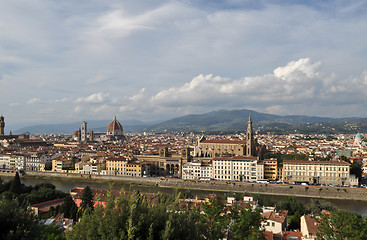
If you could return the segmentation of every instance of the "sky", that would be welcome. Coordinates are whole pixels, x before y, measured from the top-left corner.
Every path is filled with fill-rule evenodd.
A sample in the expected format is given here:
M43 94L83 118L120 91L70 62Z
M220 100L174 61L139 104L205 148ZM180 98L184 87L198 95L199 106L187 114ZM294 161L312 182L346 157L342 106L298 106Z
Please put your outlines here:
M260 112L282 115L302 115L336 117L366 117L367 85L367 1L340 1L253 0L123 0L1 0L0 5L0 112L6 119L6 132L24 126L39 124L68 123L77 121L111 119L116 115L123 125L123 120L137 119L144 122L164 120L188 114L198 114L223 109L248 109Z

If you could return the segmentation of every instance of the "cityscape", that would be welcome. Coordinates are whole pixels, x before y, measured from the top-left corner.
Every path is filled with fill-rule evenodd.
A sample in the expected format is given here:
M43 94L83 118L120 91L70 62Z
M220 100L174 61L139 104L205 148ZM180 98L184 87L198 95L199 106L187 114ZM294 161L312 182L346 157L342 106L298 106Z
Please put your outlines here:
M154 240L360 240L367 239L367 60L367 1L221 0L111 0L107 1L95 0L1 0L0 8L0 240L97 240L101 239Z
M174 188L180 186L184 189L209 189L242 193L248 192L242 200L235 196L227 196L224 203L228 206L250 206L260 212L263 219L259 226L260 236L269 239L292 237L299 239L318 239L319 230L312 226L320 224L313 214L299 216L294 229L294 213L290 214L288 209L279 210L271 206L260 205L251 193L271 194L289 196L307 196L311 198L324 198L366 200L365 178L367 169L367 143L362 134L314 135L297 134L281 135L267 134L257 135L250 115L242 134L226 134L162 133L124 133L123 126L115 117L108 125L105 132L99 133L89 130L87 121L82 121L79 128L72 134L23 134L17 135L5 134L5 116L0 116L1 138L0 170L4 175L18 172L25 177L30 176L57 177L61 178L122 181L153 183L157 186ZM31 205L37 215L48 216L50 209L64 204L64 198ZM209 198L204 199L192 198L180 199L179 207L189 209L211 203L212 199L218 199L213 193ZM94 207L107 205L107 198L97 200L98 196L105 196L109 194L107 189L92 189ZM77 186L69 191L77 207L81 208L83 204L83 192L85 188ZM61 219L60 225L69 231L75 223L70 219ZM143 195L155 202L160 195ZM112 189L113 196L119 197L120 192ZM235 183L239 188L234 190ZM261 189L264 184L267 189Z

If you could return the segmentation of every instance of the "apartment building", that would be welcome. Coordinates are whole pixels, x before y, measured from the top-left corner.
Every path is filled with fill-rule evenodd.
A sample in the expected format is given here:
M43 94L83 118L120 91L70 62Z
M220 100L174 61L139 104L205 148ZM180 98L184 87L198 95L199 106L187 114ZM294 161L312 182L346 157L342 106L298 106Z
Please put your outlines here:
M132 161L129 159L124 157L121 157L117 158L108 158L106 161L106 170L108 175L112 175L131 176L138 177L149 176L150 174L150 164L147 162L142 162Z
M238 157L215 158L212 160L213 164L213 177L215 180L246 181L257 181L258 170L257 166L258 158L256 157L244 157L236 156Z
M0 169L10 169L11 163L10 164L11 160L11 155L7 154L1 154L0 157Z
M209 179L213 178L213 172L212 170L213 168L211 163L209 164L204 163L200 162L189 162L185 164L184 164L182 168L182 179L197 179L195 180L204 179Z
M311 184L326 184L345 185L349 184L350 173L349 175L350 164L346 162L338 161L300 161L295 160L291 161L283 161L283 181L291 183L301 182L305 182Z
M269 158L271 159L266 159L263 161L264 165L264 179L273 180L273 181L277 179L278 179L278 160L275 158Z

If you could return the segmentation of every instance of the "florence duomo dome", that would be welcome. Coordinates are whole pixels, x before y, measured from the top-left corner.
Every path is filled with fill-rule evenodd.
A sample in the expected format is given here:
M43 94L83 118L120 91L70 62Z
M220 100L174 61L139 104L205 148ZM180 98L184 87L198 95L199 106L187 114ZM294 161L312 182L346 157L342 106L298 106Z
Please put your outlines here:
M123 128L121 124L117 121L116 117L115 115L114 119L107 127L106 135L108 139L115 140L126 140L126 138L123 133Z

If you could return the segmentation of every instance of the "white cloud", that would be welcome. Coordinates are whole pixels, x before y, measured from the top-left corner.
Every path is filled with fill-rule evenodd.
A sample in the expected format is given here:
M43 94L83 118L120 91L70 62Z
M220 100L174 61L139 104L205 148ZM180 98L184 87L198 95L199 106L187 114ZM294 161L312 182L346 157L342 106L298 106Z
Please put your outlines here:
M305 111L304 114L321 114L311 109L322 109L329 105L345 103L355 103L364 102L366 98L363 92L367 91L366 74L345 80L334 75L335 74L327 75L321 71L321 62L312 60L309 58L303 58L296 61L289 62L287 65L276 68L272 74L267 74L260 76L250 77L246 77L236 80L211 75L199 75L181 86L162 90L151 98L151 104L163 106L170 108L199 109L205 106L207 109L234 108L241 108L256 109L264 112L284 114L294 114ZM353 98L348 101L342 95L350 97L352 92L357 93ZM341 103L338 99L342 99Z
M76 101L78 103L101 103L106 102L110 94L109 93L105 93L99 92L101 93L96 93L89 96L85 98L77 98Z
M41 103L41 99L39 98L32 98L28 100L27 103L28 104L32 104Z
M13 102L15 103L11 103L10 106L12 107L19 106L21 104L17 102Z
M209 4L200 1L150 0L136 1L132 0L90 1L86 4L70 0L59 1L20 0L16 1L0 1L0 88L4 89L0 106L4 115L11 111L14 117L9 122L19 119L36 119L40 121L71 121L86 117L90 119L103 118L105 114L97 114L92 110L98 108L113 115L118 110L130 118L140 117L144 119L173 117L187 113L200 113L222 108L249 108L261 111L331 115L336 116L365 116L366 73L359 74L366 70L366 37L367 21L366 14L367 6L363 0L326 3L319 1L308 2L292 1L282 2L214 1ZM53 107L53 114L36 115L41 101L44 108ZM10 107L17 102L29 103L26 107L21 104L17 113ZM80 107L80 113L73 112L76 104Z
M75 113L79 113L83 111L83 108L79 105L78 105L74 107L73 112Z

